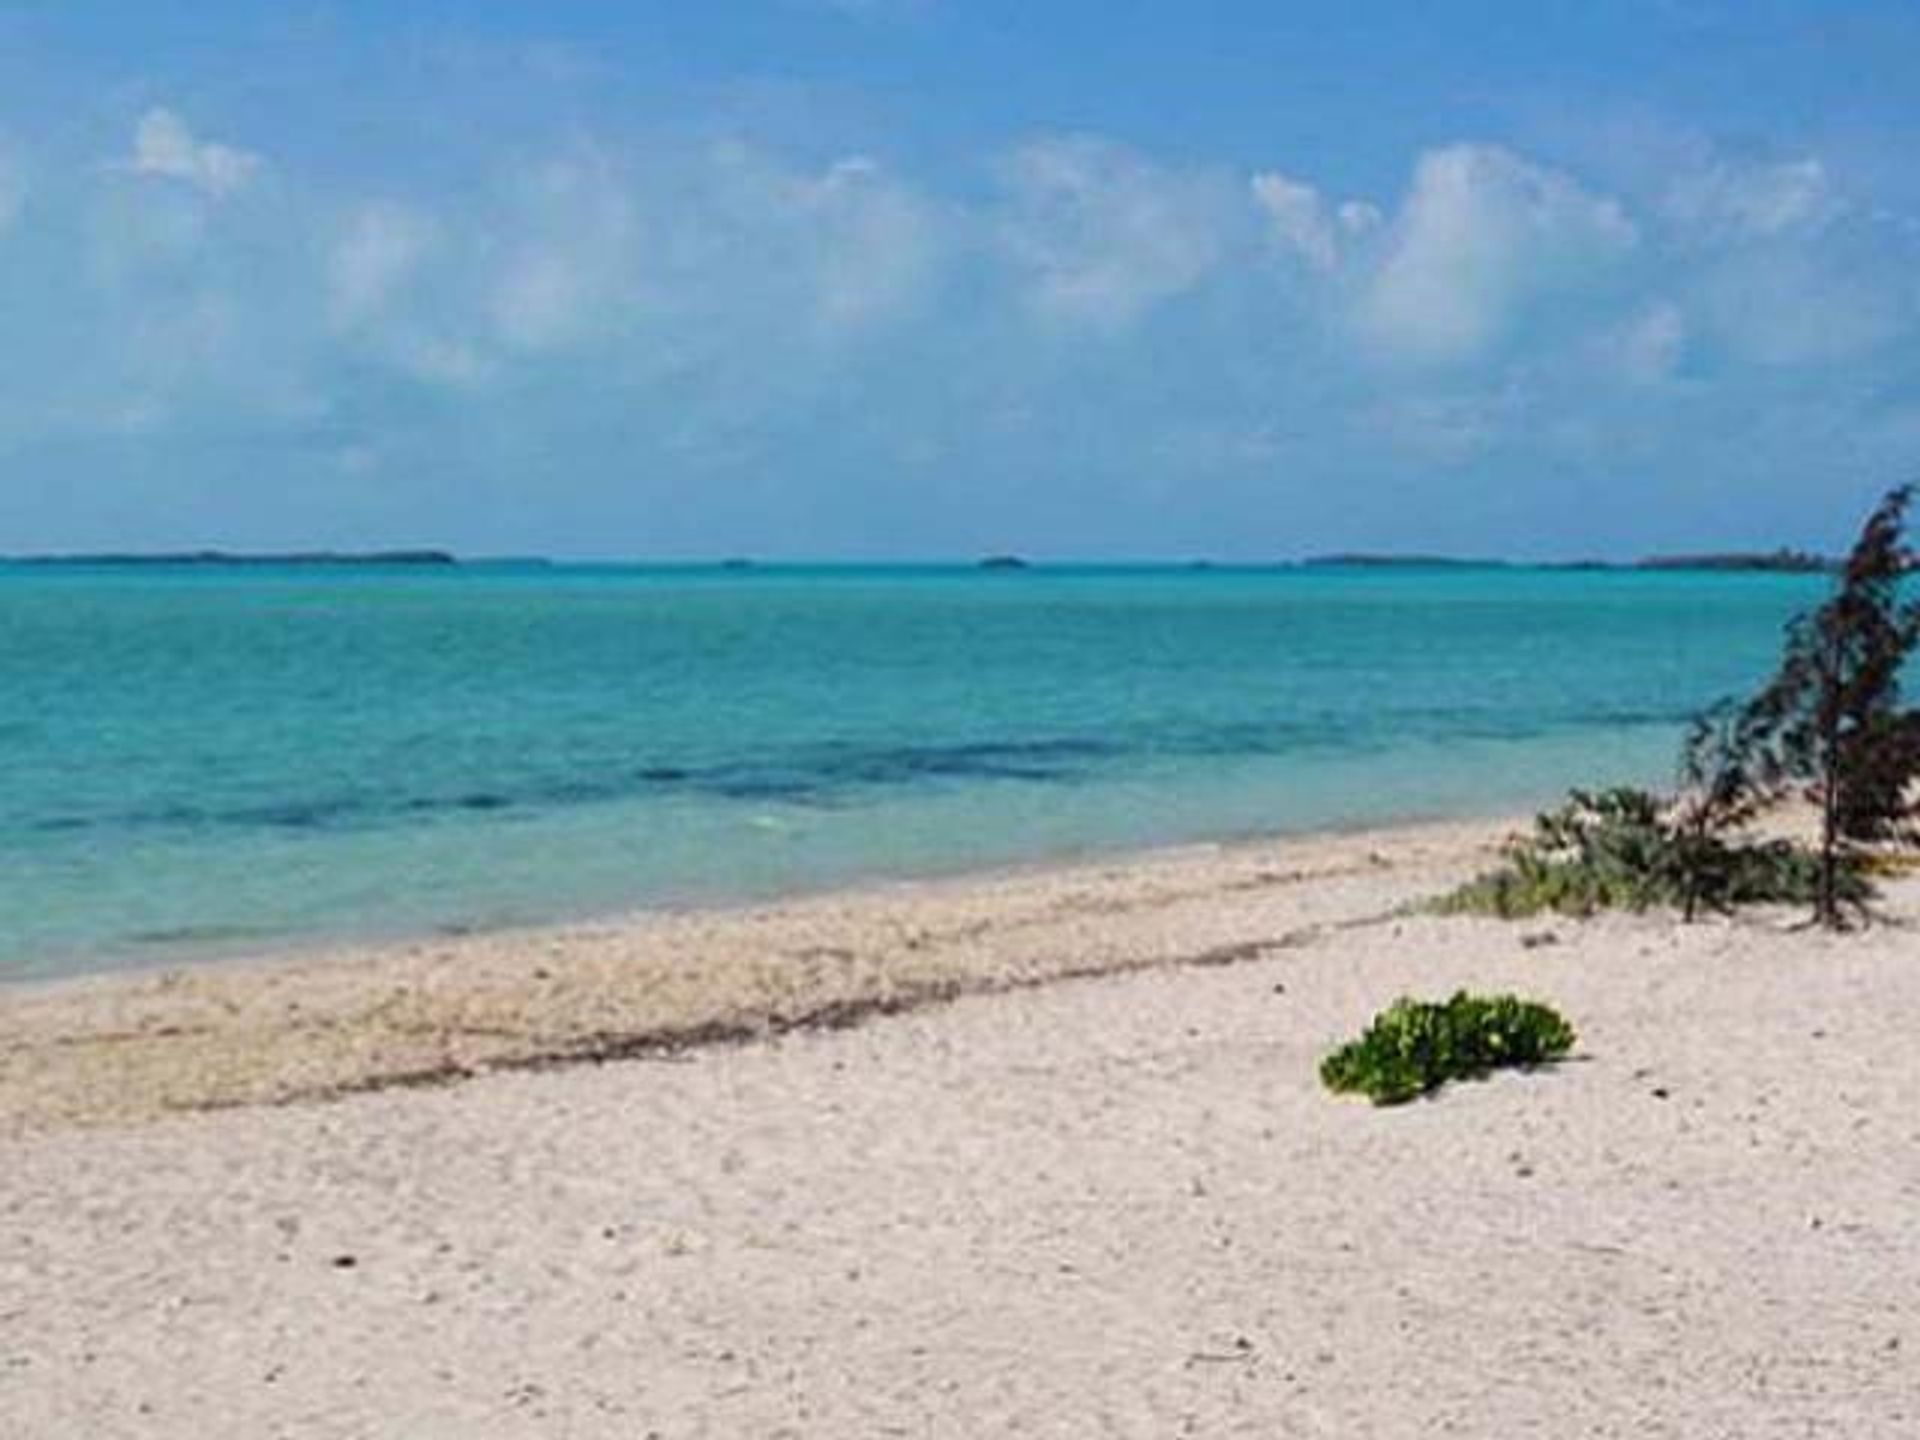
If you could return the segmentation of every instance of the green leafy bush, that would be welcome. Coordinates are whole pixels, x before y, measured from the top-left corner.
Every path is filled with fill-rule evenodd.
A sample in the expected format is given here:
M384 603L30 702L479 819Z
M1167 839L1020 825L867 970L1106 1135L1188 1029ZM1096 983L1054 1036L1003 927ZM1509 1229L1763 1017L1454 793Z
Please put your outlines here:
M1567 805L1537 817L1533 833L1509 844L1506 863L1435 902L1438 912L1520 918L1551 912L1583 917L1605 909L1642 910L1670 906L1691 912L1700 903L1720 909L1755 903L1811 904L1821 884L1820 858L1788 842L1731 839L1691 821L1685 810L1675 815L1661 798L1639 789L1619 788L1599 792L1573 791ZM1838 882L1844 898L1858 905L1872 893L1863 866L1843 864Z
M1430 1092L1451 1079L1479 1077L1499 1067L1537 1065L1567 1054L1577 1037L1571 1025L1550 1007L1508 995L1484 997L1461 991L1442 1004L1403 998L1378 1015L1363 1036L1328 1055L1320 1066L1321 1081L1334 1092L1366 1094L1377 1106L1403 1103Z

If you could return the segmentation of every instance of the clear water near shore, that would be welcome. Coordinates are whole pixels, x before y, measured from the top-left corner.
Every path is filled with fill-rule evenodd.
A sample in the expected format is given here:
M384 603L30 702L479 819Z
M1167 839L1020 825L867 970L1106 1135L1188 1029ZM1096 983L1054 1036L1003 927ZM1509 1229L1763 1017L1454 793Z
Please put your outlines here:
M1785 619L1824 591L1820 577L1526 571L847 568L581 567L326 570L0 569L0 980L350 937L545 921L639 906L758 897L878 876L924 874L1189 839L1506 810L1539 802L1571 782L1666 779L1686 714L1765 675Z

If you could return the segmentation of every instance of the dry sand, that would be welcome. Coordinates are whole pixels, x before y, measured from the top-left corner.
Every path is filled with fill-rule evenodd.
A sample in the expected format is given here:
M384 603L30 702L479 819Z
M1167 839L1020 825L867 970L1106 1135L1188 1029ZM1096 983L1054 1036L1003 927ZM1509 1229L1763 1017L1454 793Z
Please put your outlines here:
M840 893L761 909L644 915L618 923L488 935L0 992L0 1134L72 1123L121 1122L173 1111L328 1097L351 1091L440 1082L482 1071L616 1058L847 1022L971 992L1020 988L1064 977L1176 963L1213 964L1302 943L1327 928L1364 922L1444 884L1463 864L1486 863L1508 826L1487 823L1434 825L1267 843L1193 847L1115 861Z
M1660 918L1518 924L1392 914L1482 863L1490 831L1469 826L1193 851L1070 870L868 892L743 914L686 916L0 997L0 1436L1280 1436L1913 1436L1920 1430L1920 935L1920 885L1892 888L1889 924L1833 938L1766 917L1682 927ZM1324 1094L1317 1057L1397 993L1511 987L1555 1001L1582 1031L1575 1061L1384 1112ZM492 1069L456 1084L342 1092ZM669 1041L760 1034L755 1042L673 1048Z

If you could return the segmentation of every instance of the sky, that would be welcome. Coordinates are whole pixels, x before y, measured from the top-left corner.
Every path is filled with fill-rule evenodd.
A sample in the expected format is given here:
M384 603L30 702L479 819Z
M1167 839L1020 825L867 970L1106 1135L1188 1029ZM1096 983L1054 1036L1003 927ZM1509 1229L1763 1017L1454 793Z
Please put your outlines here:
M1353 548L1567 559L1784 544L1839 548L1876 494L1920 469L1920 6L1744 0L1129 3L1125 0L549 0L545 3L0 3L0 553L117 549L444 546L471 554L670 558L1281 558Z

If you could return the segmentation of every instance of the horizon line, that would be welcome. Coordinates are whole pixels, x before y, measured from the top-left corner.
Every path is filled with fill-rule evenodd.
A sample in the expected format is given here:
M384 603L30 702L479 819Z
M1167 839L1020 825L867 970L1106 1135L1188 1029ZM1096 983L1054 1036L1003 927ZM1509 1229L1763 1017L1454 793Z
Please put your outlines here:
M762 556L745 553L692 556L501 554L418 546L356 549L232 549L221 547L80 550L0 554L0 565L23 567L93 566L268 567L376 566L426 568L499 566L640 567L741 570L795 568L964 568L996 570L1043 568L1119 568L1257 570L1309 568L1715 569L1806 573L1835 567L1839 558L1793 547L1659 552L1624 558L1594 556L1534 557L1458 554L1409 550L1345 550L1259 558L1226 558L1202 554L1093 556L998 551L971 554L886 557L850 555Z

